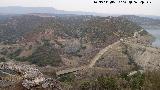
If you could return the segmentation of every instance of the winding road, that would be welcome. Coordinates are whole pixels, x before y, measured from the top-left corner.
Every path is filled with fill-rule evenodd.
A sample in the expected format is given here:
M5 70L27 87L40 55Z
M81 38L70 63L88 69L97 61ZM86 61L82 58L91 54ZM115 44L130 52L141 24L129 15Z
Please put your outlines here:
M57 72L56 73L57 76L69 73L78 71L83 70L90 68L91 68L96 64L97 60L99 60L103 54L114 46L122 42L125 42L125 40L132 39L132 38L136 38L137 37L139 33L143 32L144 30L143 29L139 31L134 33L135 34L131 37L126 38L122 39L121 39L118 41L110 45L99 51L99 53L97 53L97 55L91 60L89 61L91 61L89 65L78 67L73 68L69 68L62 70L61 70Z
M92 68L95 64L97 61L98 60L100 59L103 54L114 46L120 43L120 41L118 41L110 45L99 51L99 53L97 53L97 55L91 60L89 61L91 61L89 65L79 67L71 68L67 68L67 69L56 72L56 74L57 76L69 73L78 71L83 70L90 68Z

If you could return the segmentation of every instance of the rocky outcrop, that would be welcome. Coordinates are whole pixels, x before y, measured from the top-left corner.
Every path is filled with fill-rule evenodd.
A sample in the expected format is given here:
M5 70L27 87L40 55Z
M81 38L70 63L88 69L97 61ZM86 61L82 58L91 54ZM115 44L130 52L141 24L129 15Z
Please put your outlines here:
M45 76L37 69L36 68L36 67L32 65L28 65L20 63L16 63L11 61L10 62L6 62L0 63L0 69L4 72L9 74L7 75L14 76L12 77L17 76L19 76L17 75L21 76L21 79L19 79L19 82L22 82L22 86L28 89L34 88L39 86L43 88L56 88L57 90L61 90L60 82L57 81L57 80L50 78L45 78ZM14 75L10 72L6 72L6 70L14 71L15 73L15 75Z
M126 44L127 46L127 51L128 53L131 57L134 62L140 67L145 70L152 70L157 69L157 71L160 67L160 50L159 48L155 48L150 46L146 46L138 44L128 44L130 43Z

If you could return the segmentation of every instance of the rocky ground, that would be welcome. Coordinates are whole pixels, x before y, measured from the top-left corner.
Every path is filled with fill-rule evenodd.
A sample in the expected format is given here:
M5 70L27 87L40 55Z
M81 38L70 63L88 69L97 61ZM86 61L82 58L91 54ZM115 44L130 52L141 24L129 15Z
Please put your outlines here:
M0 63L0 68L1 74L5 74L3 75L5 76L1 75L1 88L3 89L5 87L13 87L16 83L20 83L24 88L29 89L34 89L38 87L41 87L41 89L53 89L62 90L61 87L60 82L56 80L53 78L47 78L33 65L28 65L21 63L10 61L9 62L5 62L4 64L4 62ZM21 90L19 89L14 89L17 90Z

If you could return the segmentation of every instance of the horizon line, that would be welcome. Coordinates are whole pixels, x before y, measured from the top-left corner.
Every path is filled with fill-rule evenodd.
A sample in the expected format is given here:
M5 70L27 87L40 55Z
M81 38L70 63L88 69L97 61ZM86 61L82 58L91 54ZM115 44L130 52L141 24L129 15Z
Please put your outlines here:
M54 7L48 6L36 7L38 6L0 6L0 8L14 7L28 8L52 8L54 10L66 11L71 12L77 12L90 13L94 13L89 15L91 15L95 14L104 15L119 15L117 16L124 15L129 15L142 16L155 16L160 17L160 15L156 15L146 14L130 14L124 13L126 14L114 13L115 14L107 13L93 12L88 11L76 10L64 10L58 9ZM49 13L48 12L48 14L49 14Z

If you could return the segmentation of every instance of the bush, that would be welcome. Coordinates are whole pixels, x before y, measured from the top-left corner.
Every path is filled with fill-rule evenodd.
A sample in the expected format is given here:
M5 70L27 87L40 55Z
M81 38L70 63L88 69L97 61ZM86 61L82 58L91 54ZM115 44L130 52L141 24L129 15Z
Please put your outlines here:
M20 52L21 54L22 49L18 48L18 49L13 52L14 53L9 54L9 56L11 59L15 59L18 55L19 57Z
M80 88L82 90L89 90L91 88L91 84L90 81L83 81L82 83L81 81Z
M133 90L138 89L142 89L142 88L144 84L144 75L139 72L138 73L132 76L130 80L130 85Z
M107 90L105 89L110 90L117 90L116 80L114 78L106 77L100 77L97 79L97 83L100 89L101 90L102 89L103 90Z
M4 57L0 57L0 62L6 62L6 59Z
M150 72L146 72L145 74L145 78L144 87L143 85L144 90L159 90L160 88L160 71L148 71Z
M67 74L60 76L59 81L62 82L70 83L73 82L75 77L74 74Z
M139 90L140 88L141 90L144 84L144 74L142 74L139 72L137 73L132 76L126 76L129 74L125 73L123 73L122 72L121 77L124 81L125 79L124 83L126 81L130 88L134 90L138 90L137 89Z

